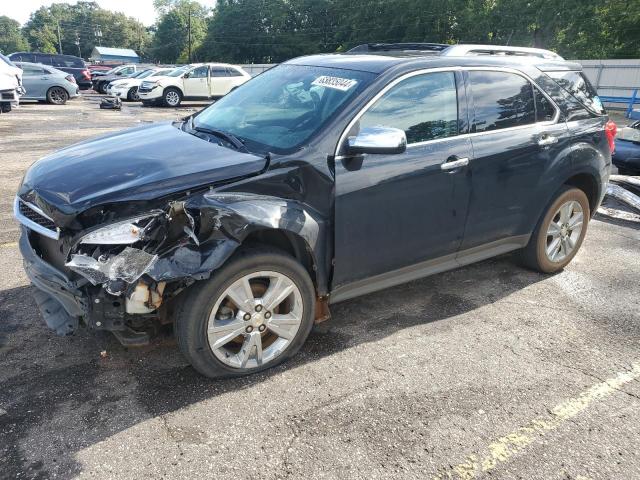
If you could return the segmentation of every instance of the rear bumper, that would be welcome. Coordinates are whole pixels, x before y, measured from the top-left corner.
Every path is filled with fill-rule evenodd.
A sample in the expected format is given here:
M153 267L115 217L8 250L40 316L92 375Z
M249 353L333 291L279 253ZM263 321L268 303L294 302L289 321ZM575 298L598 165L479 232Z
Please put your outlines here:
M89 311L89 300L87 295L80 290L80 286L69 279L65 273L57 269L40 258L30 244L28 230L23 226L19 246L23 258L23 263L25 271L32 284L38 289L38 293L35 297L46 324L60 335L72 334L79 324L80 318L86 316ZM83 279L83 283L87 282Z

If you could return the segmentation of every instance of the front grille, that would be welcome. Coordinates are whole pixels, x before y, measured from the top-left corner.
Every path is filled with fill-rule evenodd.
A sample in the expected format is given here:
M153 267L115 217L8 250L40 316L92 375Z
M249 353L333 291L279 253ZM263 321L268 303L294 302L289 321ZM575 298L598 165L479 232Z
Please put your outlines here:
M11 100L13 100L15 97L13 92L7 92L9 93L4 92L1 94L2 98L2 99Z
M52 219L47 216L37 207L17 197L16 197L14 205L14 215L18 221L30 229L36 231L41 234L57 240L59 237L59 231Z

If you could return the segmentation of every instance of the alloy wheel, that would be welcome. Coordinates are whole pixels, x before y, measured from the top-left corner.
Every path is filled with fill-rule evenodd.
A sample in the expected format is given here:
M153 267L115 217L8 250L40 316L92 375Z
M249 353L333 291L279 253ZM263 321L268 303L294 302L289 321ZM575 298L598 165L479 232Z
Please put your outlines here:
M51 89L49 96L51 102L58 105L63 104L66 102L66 91L63 89L59 87L55 87Z
M172 90L166 93L165 98L166 103L170 106L176 106L178 105L180 101L180 97L178 93Z
M552 218L547 228L546 254L548 259L552 262L559 263L573 253L580 239L582 232L584 220L584 213L582 207L579 202L572 200L561 205Z
M295 337L301 325L303 317L303 304L301 292L296 284L288 276L272 271L260 271L243 276L230 285L217 300L209 316L207 330L209 345L213 353L221 362L233 368L248 369L257 368L275 359L284 352Z
M139 101L140 99L138 92L138 87L133 87L130 92L130 99L133 101Z

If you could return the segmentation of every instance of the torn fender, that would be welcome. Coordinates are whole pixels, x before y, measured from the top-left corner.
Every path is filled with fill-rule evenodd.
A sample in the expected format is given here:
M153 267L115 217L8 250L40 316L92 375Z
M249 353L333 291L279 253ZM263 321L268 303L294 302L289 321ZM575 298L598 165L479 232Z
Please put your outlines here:
M216 249L220 248L224 250L223 254L208 260L206 268L213 270L219 267L228 257L251 233L262 230L278 230L302 239L313 260L319 296L326 294L327 288L327 268L324 262L330 237L327 230L327 222L316 212L303 203L294 200L249 193L209 192L189 199L185 204L185 208L198 222L197 236L203 247L212 242L217 244Z

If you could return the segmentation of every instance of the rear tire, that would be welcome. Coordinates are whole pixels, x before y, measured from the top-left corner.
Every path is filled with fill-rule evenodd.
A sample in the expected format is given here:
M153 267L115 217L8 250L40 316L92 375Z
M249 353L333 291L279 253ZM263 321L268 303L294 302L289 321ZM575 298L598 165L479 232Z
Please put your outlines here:
M11 103L5 102L1 103L0 104L0 112L3 113L7 113L11 112L12 108L12 107Z
M245 249L238 252L208 280L197 283L182 298L176 314L175 333L182 353L199 373L211 378L243 376L264 370L279 364L294 355L307 339L313 325L315 300L315 289L306 269L292 257L278 250L270 249Z
M46 96L48 103L58 105L64 105L67 101L69 97L68 92L64 88L60 87L55 87L55 86L48 89Z
M580 189L569 186L564 186L539 221L532 235L528 244L521 253L522 263L529 268L544 273L553 273L562 269L574 258L581 246L586 234L590 213L589 201L585 193Z
M174 88L167 88L164 92L162 97L163 103L166 107L178 107L182 100L182 94L178 89Z

